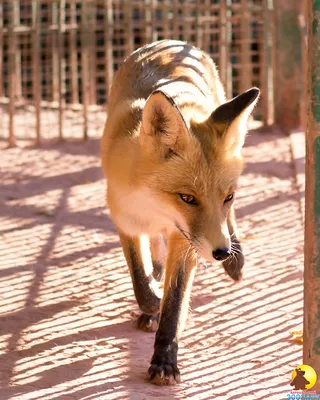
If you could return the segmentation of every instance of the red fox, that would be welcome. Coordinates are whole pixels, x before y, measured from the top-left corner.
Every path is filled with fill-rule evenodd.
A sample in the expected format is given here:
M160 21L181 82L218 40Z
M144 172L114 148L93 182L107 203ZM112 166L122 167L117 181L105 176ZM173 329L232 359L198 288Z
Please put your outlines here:
M252 88L227 102L215 65L209 55L199 49L180 41L164 40L144 46L137 50L126 59L115 75L109 98L107 121L101 143L102 166L107 182L107 203L113 220L118 230L122 247L130 272L136 299L142 313L137 322L139 328L145 330L157 330L153 355L147 377L153 384L168 385L181 381L177 363L178 340L186 319L191 288L198 255L211 262L215 260L222 261L226 272L235 280L240 280L244 260L237 234L233 205L238 179L242 170L241 150L245 140L248 119L259 97L259 89ZM163 270L165 275L162 301L158 286ZM164 238L167 246L165 255L163 251Z

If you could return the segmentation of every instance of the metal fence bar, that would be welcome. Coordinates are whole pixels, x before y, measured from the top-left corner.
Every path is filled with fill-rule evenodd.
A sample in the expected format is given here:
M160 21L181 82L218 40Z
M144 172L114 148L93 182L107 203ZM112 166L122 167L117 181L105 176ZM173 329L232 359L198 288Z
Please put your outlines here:
M106 89L109 94L111 86L113 77L114 64L113 55L113 31L114 27L113 14L113 0L105 0L104 6L105 8L104 18L105 20L104 39L105 49L105 63ZM108 98L108 94L106 97Z
M276 113L275 118L277 124L283 129L287 131L294 129L300 126L300 100L302 93L302 73L301 34L298 19L299 13L301 12L302 4L301 0L275 0L276 32L275 48L277 60L276 59L275 80L275 109Z
M172 27L173 39L177 39L176 40L180 38L180 27L179 8L179 1L177 0L172 0L173 10Z
M40 117L41 85L40 56L40 24L39 15L40 7L39 0L33 0L32 5L33 32L32 33L32 45L33 49L32 60L33 87L33 97L35 107L36 125L36 142L40 143L41 136L40 127Z
M184 23L182 24L181 25L182 32L181 33L185 41L190 42L190 37L189 39L190 33L190 23L188 20L188 19L190 12L187 7L183 7L181 11L182 11L181 18Z
M196 46L200 48L202 46L203 34L201 22L201 0L197 0L196 5Z
M125 3L125 22L126 42L127 42L126 53L128 55L132 53L134 49L133 27L132 5L131 1L129 1Z
M151 39L152 41L156 41L157 39L156 24L156 14L157 4L157 0L150 0L150 4L151 22Z
M77 42L76 44L77 38L77 32L76 9L76 0L71 0L70 7L70 19L71 29L69 34L70 58L71 83L71 101L75 104L79 103L79 94L78 75L78 71Z
M147 0L146 2L145 15L145 21L146 37L146 41L148 42L152 42L156 40L155 19L155 14L156 0Z
M252 85L252 76L251 78L252 69L250 53L250 18L248 4L248 0L241 0L242 11L241 14L241 40L240 38L241 43L240 47L241 49L241 73L240 88L240 92L243 92L249 89Z
M163 20L162 29L162 36L164 39L170 37L170 31L169 26L170 28L169 15L169 10L171 10L171 1L169 0L163 0L162 5L162 22Z
M52 4L52 26L56 29L51 33L52 37L52 75L51 73L52 79L52 101L59 101L59 65L58 46L59 48L58 39L58 29L57 29L59 22L59 12L58 1L54 0Z
M231 99L232 95L232 74L231 67L229 51L230 52L231 31L230 16L230 12L231 0L221 0L220 5L220 34L219 47L220 51L219 62L219 69L222 82L225 88L227 98Z
M272 50L273 44L274 20L272 12L273 8L273 0L264 0L264 9L263 14L264 18L263 33L263 47L261 55L262 57L262 64L265 65L265 68L261 68L261 86L262 96L261 100L262 120L265 125L269 125L273 124L274 120L274 116L272 104L273 104L274 98L273 65L273 54Z
M306 113L307 107L306 101L307 95L307 72L308 68L307 49L307 25L306 25L308 10L307 12L308 6L308 0L303 0L303 7L302 11L299 16L299 22L302 39L302 65L303 87L303 95L301 101L300 114L300 118L302 129L306 130L306 117L307 111Z
M3 0L0 0L0 97L3 97L4 95L4 91L3 72L3 28Z
M210 17L210 12L211 0L204 0L202 16L201 17L201 22L203 25L204 32L203 39L203 49L206 50L210 47L211 41L210 35L208 31L208 19L212 19Z
M89 85L89 97L88 104L96 104L96 54L95 31L95 26L96 20L95 22L96 7L95 2L85 2L85 1L81 4L87 4L87 22L88 48L91 50L88 53L88 71L90 84Z
M17 47L15 27L17 9L19 5L18 0L13 0L10 6L9 12L9 16L8 45L9 43L8 56L9 84L9 123L9 132L8 143L11 148L16 145L14 125L15 105L16 93L17 77L16 54L16 45Z
M268 123L268 112L269 90L268 88L269 84L269 78L267 69L261 68L260 73L261 84L260 87L262 95L261 94L260 102L262 119L266 126ZM262 50L261 55L263 63L267 62L269 55L269 46L268 42L269 38L268 35L269 31L267 28L268 24L270 24L269 17L267 10L265 8L263 18L263 37ZM268 3L268 0L264 0L264 3Z
M87 3L83 1L81 11L81 70L82 92L83 116L83 138L86 139L88 138L88 112L89 98L90 88L89 71L89 67L88 62L89 62L88 39L88 34L87 36L88 28L88 16Z
M320 367L320 317L319 313L320 307L320 95L320 60L319 56L320 40L320 4L319 0L310 0L308 3L308 65L307 102L308 106L306 140L306 182L305 237L305 258L304 281L304 329L303 352L303 363L308 365L314 368L318 375L318 379L316 385L311 389L316 391L320 390L320 379L319 375Z
M15 55L16 61L15 59L16 68L15 72L16 76L15 91L16 97L17 99L22 97L22 90L21 57L21 52L19 42L19 36L15 34L16 46L15 51ZM20 0L12 0L14 11L13 17L14 19L14 26L17 27L20 25Z
M60 0L59 5L58 33L58 60L59 64L58 71L59 105L59 140L63 139L63 123L64 119L65 99L66 88L65 85L65 57L64 53L65 23L65 10L66 0Z

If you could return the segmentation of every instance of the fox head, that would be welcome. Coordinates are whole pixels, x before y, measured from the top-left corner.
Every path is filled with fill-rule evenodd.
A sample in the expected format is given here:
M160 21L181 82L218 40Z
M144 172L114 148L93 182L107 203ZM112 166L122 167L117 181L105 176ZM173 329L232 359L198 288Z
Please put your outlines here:
M162 209L168 230L179 229L199 255L211 262L221 250L225 254L231 254L231 240L227 221L229 212L234 201L237 184L242 168L241 150L245 140L248 119L258 99L259 89L253 88L212 110L211 115L201 122L191 119L186 121L172 98L160 91L153 92L148 99L143 110L139 139L139 176L140 184L149 188L153 197L158 201L158 209Z

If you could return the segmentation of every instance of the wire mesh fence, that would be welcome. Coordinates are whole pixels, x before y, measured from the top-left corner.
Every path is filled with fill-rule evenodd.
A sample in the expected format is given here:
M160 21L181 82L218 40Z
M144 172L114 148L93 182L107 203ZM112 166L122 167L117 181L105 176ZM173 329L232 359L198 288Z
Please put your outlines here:
M16 139L33 138L39 141L43 138L89 137L99 135L103 126L109 90L114 72L121 62L135 49L146 43L167 38L183 40L196 45L209 53L216 63L229 98L254 85L262 88L262 97L254 117L267 125L273 121L274 10L271 0L82 0L0 0L0 136L14 145Z

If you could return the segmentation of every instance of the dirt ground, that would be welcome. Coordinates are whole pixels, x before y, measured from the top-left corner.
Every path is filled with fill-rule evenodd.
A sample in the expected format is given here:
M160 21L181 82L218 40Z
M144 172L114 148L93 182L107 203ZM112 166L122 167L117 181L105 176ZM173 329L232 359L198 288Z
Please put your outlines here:
M137 311L130 279L115 230L104 204L105 186L100 168L98 139L84 143L71 143L44 145L40 148L31 147L6 149L2 145L0 169L0 376L1 382L0 399L83 400L120 400L179 399L210 400L216 398L231 400L238 399L285 399L290 387L291 371L302 362L302 346L293 341L291 331L302 330L302 301L303 237L301 209L304 186L297 183L290 138L275 132L251 132L244 150L246 165L237 196L237 214L247 262L243 281L235 285L230 281L219 264L199 267L194 284L190 316L181 340L179 363L183 383L174 387L155 387L144 380L153 349L154 334L136 331L132 315ZM297 163L303 165L303 157Z

